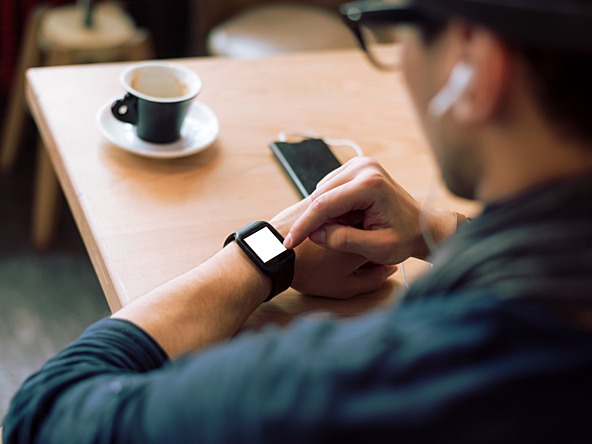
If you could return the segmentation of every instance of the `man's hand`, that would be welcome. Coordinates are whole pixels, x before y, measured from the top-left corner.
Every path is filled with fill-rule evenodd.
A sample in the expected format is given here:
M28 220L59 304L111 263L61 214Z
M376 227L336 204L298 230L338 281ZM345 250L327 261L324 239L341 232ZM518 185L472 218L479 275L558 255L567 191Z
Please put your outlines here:
M381 287L385 280L396 271L397 266L372 264L364 257L356 254L346 253L326 248L305 240L296 249L296 255L295 274L292 287L305 294L343 299L349 298L359 294L375 290ZM286 234L296 219L304 213L312 201L308 198L279 213L270 223L281 233Z
M369 158L355 158L324 178L310 198L310 205L294 223L285 241L286 248L293 248L303 242L307 237L315 243L338 251L356 254L376 264L397 264L411 257L423 258L429 253L422 235L420 223L421 206L404 189L393 180L377 161ZM449 234L456 229L456 216L451 212L442 212L438 210L424 210L429 231L437 242L444 233ZM352 226L351 215L357 215L362 226Z

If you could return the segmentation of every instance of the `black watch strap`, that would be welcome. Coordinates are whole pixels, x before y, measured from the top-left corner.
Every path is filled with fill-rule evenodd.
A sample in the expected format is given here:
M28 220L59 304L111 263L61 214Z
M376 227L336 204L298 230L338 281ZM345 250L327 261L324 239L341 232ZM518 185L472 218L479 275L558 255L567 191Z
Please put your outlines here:
M272 225L267 222L259 221L247 225L228 236L224 243L224 247L233 241L235 241L251 260L263 273L271 278L272 287L269 295L264 302L267 302L275 296L289 288L293 282L294 272L295 254L293 250L288 250L283 254L278 256L276 259L264 264L249 246L244 242L244 238L266 227L277 237L279 242L283 242L283 238Z

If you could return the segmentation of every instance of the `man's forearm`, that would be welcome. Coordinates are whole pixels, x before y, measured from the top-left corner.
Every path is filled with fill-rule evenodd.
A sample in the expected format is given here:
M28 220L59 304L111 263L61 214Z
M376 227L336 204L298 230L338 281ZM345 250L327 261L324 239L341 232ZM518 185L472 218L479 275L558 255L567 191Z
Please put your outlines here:
M271 288L271 282L250 261L234 242L207 261L188 272L166 283L143 296L114 314L114 318L125 319L135 324L151 335L172 358L204 347L232 336L267 296Z

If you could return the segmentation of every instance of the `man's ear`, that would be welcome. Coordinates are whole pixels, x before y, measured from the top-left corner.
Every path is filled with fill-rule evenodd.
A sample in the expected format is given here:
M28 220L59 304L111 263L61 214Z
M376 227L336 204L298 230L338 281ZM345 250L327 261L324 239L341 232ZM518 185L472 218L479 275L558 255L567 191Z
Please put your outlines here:
M510 55L509 51L500 39L484 28L466 26L460 36L463 47L463 57L466 63L470 65L472 69L471 80L452 106L452 116L460 123L477 123L494 118L503 104L508 87L510 73L509 69L510 65L509 61Z

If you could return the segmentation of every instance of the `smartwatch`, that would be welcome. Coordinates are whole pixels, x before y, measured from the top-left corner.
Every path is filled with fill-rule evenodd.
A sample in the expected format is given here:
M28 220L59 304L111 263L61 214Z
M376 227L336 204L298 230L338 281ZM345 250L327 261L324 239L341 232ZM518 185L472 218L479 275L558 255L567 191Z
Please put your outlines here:
M283 238L279 232L268 222L260 221L256 221L242 228L228 236L224 244L224 247L235 240L239 246L256 266L260 270L272 279L272 288L270 293L265 302L267 302L280 293L289 288L292 282L294 275L295 251L286 249L283 245Z

